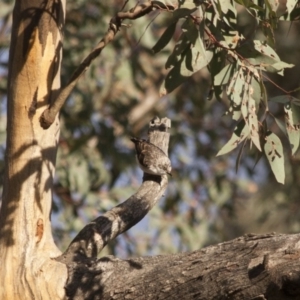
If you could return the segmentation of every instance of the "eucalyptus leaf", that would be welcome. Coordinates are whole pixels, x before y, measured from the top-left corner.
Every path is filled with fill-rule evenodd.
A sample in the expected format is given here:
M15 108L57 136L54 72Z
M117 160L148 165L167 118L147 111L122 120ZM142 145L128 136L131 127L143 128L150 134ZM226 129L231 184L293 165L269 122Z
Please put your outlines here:
M191 0L186 0L184 1L179 3L180 5L179 9L181 9L185 8L190 9L190 10L195 8L196 6L196 8L202 3L198 1L198 4L197 1Z
M164 48L165 48L172 38L174 34L176 27L177 23L175 22L173 22L164 32L160 38L152 49L153 52L156 53L160 51Z
M271 66L266 66L266 68L265 68L268 72L277 73L278 73L278 74L283 76L284 75L283 70L287 68L291 68L295 66L293 64L289 64L281 61L270 65Z
M166 77L160 92L161 95L164 95L164 93L169 93L181 84L188 78L193 74L198 71L204 67L208 65L213 55L211 51L206 51L204 56L200 54L196 47L191 48L193 49L188 49L184 55L182 55L181 59L170 71Z
M241 111L244 119L249 128L250 134L251 139L255 146L261 151L259 132L259 128L256 110L257 108L256 102L254 98L252 97L253 93L253 87L247 82L251 81L251 77L250 75L246 76L248 77L243 86L243 94L241 107Z
M292 151L292 154L295 154L299 147L300 137L300 107L295 105L291 103L287 103L284 105L286 130L287 130L288 136Z
M273 173L275 177L278 182L284 184L285 179L284 160L283 149L282 144L279 138L274 133L270 132L268 132L267 137L266 135L265 140L264 151L271 167Z
M173 52L172 53L169 57L166 62L165 67L167 69L171 67L176 65L180 60L181 59L181 55L186 49L190 48L190 42L185 34L183 32L180 37L174 48Z
M238 145L248 137L250 133L248 125L243 121L241 121L236 127L230 139L221 149L217 154L216 156L218 156L226 154L230 152L235 149Z
M256 103L254 99L250 96L248 102L248 125L250 129L251 139L257 148L257 149L261 151L260 139L259 132L259 126L256 111Z
M287 0L286 3L286 7L289 15L291 12L292 12L295 7L295 6L298 2L298 0Z
M188 18L190 19L185 20L182 25L181 28L183 32L189 41L192 45L195 45L196 41L200 38L199 33L198 25L197 27L192 20L192 19Z
M197 9L198 8L194 6L193 8L180 8L176 9L173 13L173 19L177 21L178 19L187 17L188 16L195 12Z
M262 41L258 40L254 40L254 48L259 52L262 54L271 58L275 61L280 61L280 59L277 53L266 43Z
M242 101L242 95L245 89L245 84L246 84L244 75L243 70L244 69L240 68L235 79L236 80L232 79L232 82L234 82L233 86L227 90L227 94L231 101L233 102L235 107L240 105Z
M234 71L234 65L232 64L227 64L214 78L214 84L215 86L219 86L227 84L232 76Z
M262 78L260 82L257 80L255 76L251 76L250 89L250 91L249 91L251 95L255 101L256 105L256 109L257 108L262 98L262 91L261 89L262 87L260 83L264 84L263 83Z
M277 0L265 0L268 1L272 10L272 11L276 12L279 5L279 1Z
M285 104L290 102L291 101L290 98L285 95L280 95L282 96L271 97L270 100L271 101L273 102Z

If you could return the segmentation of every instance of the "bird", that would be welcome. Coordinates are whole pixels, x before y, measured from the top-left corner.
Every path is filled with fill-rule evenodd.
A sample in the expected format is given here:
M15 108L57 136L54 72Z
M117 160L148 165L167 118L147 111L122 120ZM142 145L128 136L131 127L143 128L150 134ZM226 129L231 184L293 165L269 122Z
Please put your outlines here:
M163 150L151 143L143 139L133 137L131 140L135 145L136 151L136 158L139 165L142 170L146 173L154 175L163 175L167 174L171 176L171 171L172 169L170 160Z

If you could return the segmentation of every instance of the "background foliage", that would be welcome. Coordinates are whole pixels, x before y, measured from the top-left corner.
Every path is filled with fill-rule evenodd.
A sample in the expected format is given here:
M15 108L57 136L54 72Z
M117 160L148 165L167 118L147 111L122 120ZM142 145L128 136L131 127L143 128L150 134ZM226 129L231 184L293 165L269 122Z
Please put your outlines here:
M209 244L233 238L247 232L300 232L299 179L299 151L289 145L299 138L298 122L299 96L300 41L299 8L294 1L287 1L287 6L280 2L276 8L274 1L237 1L225 1L184 2L174 13L167 10L154 11L149 15L126 24L113 42L107 47L78 84L61 113L61 134L58 154L53 204L53 233L58 244L63 250L84 224L124 200L137 190L142 179L142 173L136 166L131 136L146 137L147 123L156 115L170 118L172 122L170 149L173 171L166 195L144 220L107 247L107 252L120 256L152 254L194 250ZM61 83L65 84L76 67L105 33L111 17L123 7L123 2L115 0L108 5L94 0L88 2L78 0L67 2L67 8ZM0 4L0 84L1 110L0 135L1 171L4 166L7 62L13 2L3 0ZM278 184L264 155L256 164L259 153L256 148L264 146L264 136L271 137L266 129L277 135L283 145L282 154L277 146L266 150L267 154L277 150L285 167L285 185ZM235 127L245 128L245 118L250 110L238 112L237 108L244 94L253 101L259 113L249 140L254 144L251 148L240 141L239 131L234 131ZM226 144L233 136L239 147L229 154L216 157L219 151L228 152ZM283 133L286 122L289 118L294 129ZM290 67L284 71L284 75L273 74L265 71L282 71L282 67ZM127 3L125 10L132 8L137 4L132 0ZM155 1L163 7L177 2ZM281 177L283 164L274 172ZM237 159L240 168L235 172ZM225 111L236 112L224 116ZM170 73L165 66L173 67ZM205 15L205 23L200 21Z

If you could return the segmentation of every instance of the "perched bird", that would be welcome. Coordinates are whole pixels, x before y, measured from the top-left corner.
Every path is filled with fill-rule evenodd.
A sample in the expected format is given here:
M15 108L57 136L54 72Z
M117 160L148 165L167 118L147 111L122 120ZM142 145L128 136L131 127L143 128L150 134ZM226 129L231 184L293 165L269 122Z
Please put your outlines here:
M139 165L142 170L146 173L154 175L160 175L169 174L171 177L171 164L170 160L163 150L151 143L145 140L136 138L131 138L131 141L135 144L136 152L136 158Z

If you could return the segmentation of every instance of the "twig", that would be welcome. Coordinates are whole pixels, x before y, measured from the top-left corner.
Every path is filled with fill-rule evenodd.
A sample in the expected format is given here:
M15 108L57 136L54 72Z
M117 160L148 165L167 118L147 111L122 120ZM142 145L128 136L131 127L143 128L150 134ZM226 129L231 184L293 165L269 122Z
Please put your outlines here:
M106 47L106 45L112 41L122 25L122 21L125 19L131 19L131 20L139 18L149 13L154 9L172 10L175 8L171 6L166 6L162 7L158 4L151 1L141 4L135 6L135 7L126 12L122 12L117 13L115 17L111 19L108 30L103 38L94 49L83 61L78 67L72 75L68 83L65 87L60 90L57 97L42 114L40 118L40 122L41 126L45 129L49 128L54 121L56 116L62 107L68 97L74 88L79 79L87 70L91 63L96 57L100 55L101 51Z

